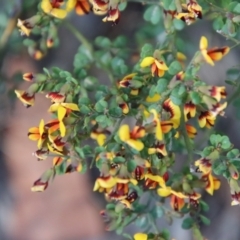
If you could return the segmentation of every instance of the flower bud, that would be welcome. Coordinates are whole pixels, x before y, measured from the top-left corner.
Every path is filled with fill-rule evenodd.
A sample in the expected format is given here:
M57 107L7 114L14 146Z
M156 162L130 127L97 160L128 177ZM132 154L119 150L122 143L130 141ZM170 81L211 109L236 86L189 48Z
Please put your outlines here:
M237 169L233 164L229 164L228 167L228 169L232 178L236 180L240 179L239 178L239 173Z
M31 82L32 80L33 82L34 77L33 73L27 73L23 74L23 80Z

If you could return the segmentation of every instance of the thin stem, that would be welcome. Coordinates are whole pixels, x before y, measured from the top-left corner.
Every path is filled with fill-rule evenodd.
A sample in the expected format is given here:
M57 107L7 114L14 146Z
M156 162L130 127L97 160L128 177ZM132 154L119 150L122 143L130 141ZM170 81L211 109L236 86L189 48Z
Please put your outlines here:
M231 95L227 101L228 103L229 106L230 104L231 103L237 98L240 96L240 84L239 84L235 92Z
M0 49L3 49L8 41L8 40L10 37L12 33L15 28L17 20L17 18L12 18L10 19L9 19L6 27L0 39Z
M232 49L239 45L240 45L240 41L239 41L236 39L228 35L227 35L224 33L220 31L217 31L217 33L218 33L222 36L224 37L228 40L230 40L235 43L234 45L229 48Z
M112 142L112 140L116 134L119 129L120 126L123 119L123 117L119 118L115 124L115 126L111 134L106 141L103 146L106 146L111 140Z
M192 144L188 135L185 122L184 111L182 106L181 109L181 132L183 136L185 144L188 154L188 163L189 165L192 161L193 157L193 151Z
M159 232L156 222L154 218L151 214L148 214L148 216L151 221L151 226L153 230L153 232L154 230L157 235Z
M71 22L66 21L64 23L68 29L72 32L75 37L88 49L91 54L93 53L93 48L92 46L83 34L74 26L70 23Z
M92 43L91 45L89 41L75 26L73 26L70 22L66 21L64 22L66 26L79 41L88 49L90 53L92 58L95 59L94 54ZM114 83L114 78L111 72L106 66L99 61L98 60L98 64L102 67L100 68L105 71L109 79L112 84Z

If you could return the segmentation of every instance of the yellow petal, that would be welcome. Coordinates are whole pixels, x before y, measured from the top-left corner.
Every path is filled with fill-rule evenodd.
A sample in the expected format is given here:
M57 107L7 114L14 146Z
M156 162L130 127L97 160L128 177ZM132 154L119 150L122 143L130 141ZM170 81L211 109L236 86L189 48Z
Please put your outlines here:
M161 140L163 139L163 135L160 123L159 117L156 110L155 109L151 109L150 111L154 116L154 120L156 125L155 134L156 139Z
M66 4L66 11L68 11L68 12L73 10L76 4L77 0L68 0Z
M148 152L149 155L154 154L157 152L156 148L150 148L149 147Z
M32 133L28 134L28 137L29 139L34 141L39 140L40 136L39 134L30 134Z
M137 185L138 183L139 182L135 179L132 179L131 177L130 181L133 185Z
M161 98L162 97L158 94L154 94L154 96L152 97L148 96L146 99L146 102L152 103L153 102L158 102Z
M71 103L61 103L61 105L68 109L70 109L74 111L80 111L80 110L77 104Z
M176 57L179 61L183 61L187 59L187 58L183 53L179 52L177 52Z
M60 105L57 110L58 116L58 120L61 122L65 116L67 111L67 109Z
M42 118L39 125L39 130L40 136L42 136L44 132L44 121Z
M213 60L211 58L207 53L207 50L201 50L201 52L203 56L205 61L212 66L214 66L215 65Z
M41 5L42 10L46 13L50 13L51 9L52 11L52 6L49 0L42 0Z
M215 177L213 177L214 186L214 190L218 190L220 187L221 183L219 179Z
M132 139L130 139L126 141L127 144L133 148L138 151L140 151L144 148L144 144L140 141Z
M48 110L48 112L53 112L57 111L60 105L60 103L56 103L52 104Z
M156 58L150 57L145 57L140 64L141 67L144 68L149 66L154 63L155 59Z
M119 130L119 136L120 140L124 142L130 139L130 131L129 126L125 124L126 125L122 125Z
M58 155L64 155L59 151L57 151L57 150L53 148L54 147L49 144L47 144L49 151Z
M131 209L131 204L127 199L123 199L119 201L126 207L126 208Z
M155 63L158 69L166 71L167 69L168 71L168 68L164 62L163 61L159 61L156 59L155 58Z
M103 146L105 142L106 138L106 135L104 134L98 134L97 137L97 139L96 139L98 143L99 146Z
M63 122L61 121L59 121L59 126L61 137L64 137L66 134L66 128Z
M111 188L115 186L117 182L116 179L116 178L111 177L107 178L109 179L99 178L96 180L99 186L103 188Z
M41 137L40 137L38 141L38 144L37 145L38 149L41 149L43 141Z
M164 180L161 176L157 175L153 175L148 173L149 174L145 174L145 179L148 179L149 177L149 179L159 183L160 186L165 187L167 187L165 185L165 181Z
M170 195L171 193L171 188L170 187L167 187L163 188L159 188L157 191L158 195L162 197L166 197Z
M57 18L62 19L66 18L67 14L67 11L63 9L59 9L55 8L51 10L50 14L53 16Z
M202 36L200 40L200 50L203 50L207 49L208 45L208 41L206 37L204 36Z
M189 197L181 192L177 192L173 190L170 190L172 191L170 192L179 198L187 198Z
M148 237L147 234L141 233L136 233L134 236L134 240L147 240Z

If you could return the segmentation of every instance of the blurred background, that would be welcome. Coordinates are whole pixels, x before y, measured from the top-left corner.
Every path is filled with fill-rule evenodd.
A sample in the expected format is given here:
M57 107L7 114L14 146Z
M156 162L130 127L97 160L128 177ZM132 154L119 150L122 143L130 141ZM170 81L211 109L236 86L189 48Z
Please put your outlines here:
M37 162L35 157L30 154L36 150L35 144L27 138L28 129L33 126L38 126L40 118L48 118L46 110L48 109L49 103L44 96L37 96L36 105L32 108L26 109L20 101L15 101L12 90L13 88L24 89L29 85L20 80L23 72L41 72L43 67L49 68L55 66L71 71L74 56L80 44L63 25L60 29L60 46L49 51L48 55L40 61L33 60L22 45L22 38L16 28L6 33L6 28L10 28L12 18L19 17L24 20L35 13L36 6L32 8L34 12L22 11L22 5L24 1L14 0L8 1L0 0L0 112L0 149L0 240L94 240L123 239L113 234L105 232L103 222L98 212L104 207L104 201L96 194L92 192L94 181L94 174L89 172L84 175L74 173L57 177L44 193L32 193L30 189L32 184L51 164L49 161ZM115 27L108 23L103 23L99 17L92 14L80 17L73 14L69 20L91 41L97 36L101 35L113 38L121 34L127 36L131 48L137 48L132 40L137 29L144 24L143 18L144 6L138 3L130 3L127 8L121 15L120 23ZM240 239L240 230L237 226L240 222L240 213L239 208L230 206L231 201L230 194L227 184L222 181L222 188L212 197L204 193L204 198L210 205L209 217L212 223L210 227L204 227L203 232L207 239L218 240L235 240ZM184 54L191 57L198 48L200 38L204 33L214 46L232 44L212 30L212 24L206 21L198 23L186 28L180 33L183 38L193 43L186 45ZM233 51L214 68L206 66L200 71L200 76L211 84L223 85L226 78L225 70L239 63L239 51ZM232 142L239 148L239 122L235 121L234 110L230 107L227 111L226 116L218 122L218 130L229 136ZM161 220L161 226L171 228L171 237L180 240L191 240L189 232L181 229L181 221L176 221L170 227ZM155 39L149 34L149 41L157 43L161 38L161 30ZM126 231L133 232L137 230L133 225ZM31 1L30 5L36 5L40 1ZM106 76L97 76L104 82ZM234 90L230 88L228 92Z

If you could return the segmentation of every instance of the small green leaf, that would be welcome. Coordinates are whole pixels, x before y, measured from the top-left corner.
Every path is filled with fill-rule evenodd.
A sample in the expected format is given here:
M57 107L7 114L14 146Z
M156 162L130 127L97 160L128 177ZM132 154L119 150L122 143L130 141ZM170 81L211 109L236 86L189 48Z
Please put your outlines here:
M127 40L126 36L118 36L113 42L113 46L117 48L121 48L126 46L127 42Z
M144 44L141 50L141 58L144 58L148 56L152 56L154 51L154 49L152 45L147 43L148 44Z
M228 152L226 156L228 157L226 158L232 159L230 158L234 158L239 155L239 150L237 149L232 149L232 150Z
M186 229L191 229L193 227L194 221L192 218L188 217L189 218L185 218L182 223L182 228L188 230Z
M182 20L174 18L173 21L173 25L175 29L180 31L181 30L185 27L185 24Z
M230 142L228 137L227 136L223 136L221 139L221 148L225 149L225 150L230 148L231 146L231 142Z
M156 219L159 218L161 218L163 216L164 212L161 206L158 206L154 207L151 211L152 216Z
M190 94L191 99L193 103L193 104L197 105L201 103L201 98L198 92L195 92L191 91Z
M117 164L119 163L123 163L127 160L125 158L121 157L115 157L113 160L113 162Z
M105 115L100 115L98 116L97 116L95 120L99 123L102 123L106 121L107 120L107 116Z
M147 216L143 215L143 216L137 218L137 220L135 222L136 226L138 226L140 228L145 228L148 223L149 223L148 220Z
M81 104L85 104L86 105L90 104L90 99L87 97L80 97L78 101L78 103L81 107Z
M110 48L111 46L111 42L109 38L101 36L99 36L95 39L95 43L98 47L103 48Z
M122 11L126 9L127 5L127 1L125 2L120 2L118 6L119 11Z
M240 14L240 3L236 3L238 4L234 7L233 12Z
M129 160L127 163L127 168L129 172L133 172L135 169L137 165L135 160Z
M210 219L209 219L206 217L202 215L200 215L200 218L203 224L204 223L206 225L210 225L211 222Z
M158 80L157 85L155 88L156 93L160 94L166 91L168 86L168 80L163 78L162 78Z
M219 16L216 18L215 19L213 22L213 27L216 31L222 29L223 25L224 25L223 18Z
M113 117L118 118L122 116L122 109L120 107L116 106L116 107L109 109L109 115Z
M200 204L201 210L205 212L209 211L209 205L205 202L202 200L200 200Z
M177 61L173 61L170 65L168 70L169 74L174 75L175 75L182 70L182 68L181 64Z
M81 113L86 114L90 113L91 111L91 109L89 107L85 105L81 105L80 110Z
M103 99L99 101L95 104L95 107L96 111L100 113L105 111L107 109L108 103L104 100Z
M221 135L220 137L220 135L212 134L210 137L210 141L211 145L216 146L217 146L220 140Z
M144 14L144 18L146 21L150 21L152 24L156 24L159 23L159 22L161 18L162 13L161 12L161 8L159 6L153 5L149 7L148 7Z
M173 103L179 106L182 104L182 100L179 96L171 95L170 94L170 98Z
M230 80L225 80L225 83L232 86L236 86L236 84L237 86L236 81Z
M212 169L213 167L213 172L217 175L221 175L227 171L227 169L226 165L219 161L214 161L213 164Z

